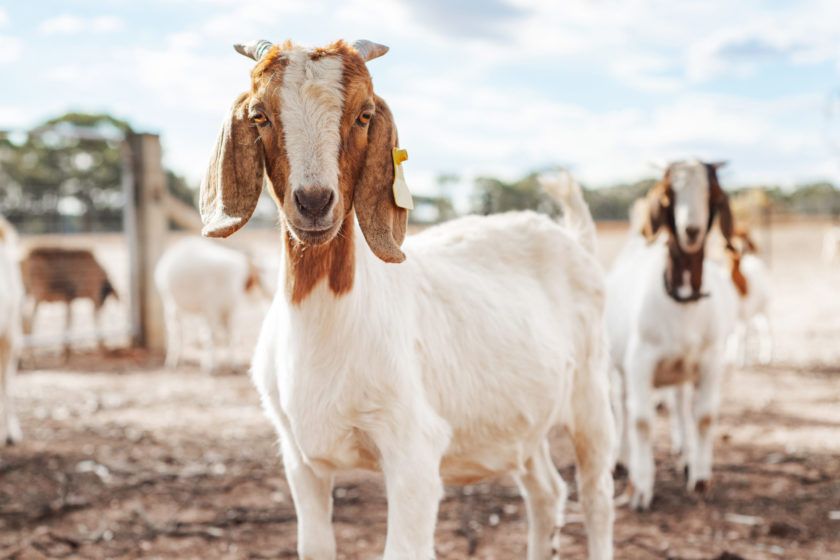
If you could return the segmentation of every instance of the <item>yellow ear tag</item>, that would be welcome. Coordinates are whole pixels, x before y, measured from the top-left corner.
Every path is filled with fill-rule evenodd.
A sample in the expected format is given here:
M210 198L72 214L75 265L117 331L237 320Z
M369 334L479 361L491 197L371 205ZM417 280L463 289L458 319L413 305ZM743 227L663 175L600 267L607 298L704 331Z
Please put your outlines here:
M408 159L407 151L404 149L392 148L392 157L394 164L394 172L395 170L393 189L395 204L399 207L410 210L414 209L412 197L406 183L401 163Z

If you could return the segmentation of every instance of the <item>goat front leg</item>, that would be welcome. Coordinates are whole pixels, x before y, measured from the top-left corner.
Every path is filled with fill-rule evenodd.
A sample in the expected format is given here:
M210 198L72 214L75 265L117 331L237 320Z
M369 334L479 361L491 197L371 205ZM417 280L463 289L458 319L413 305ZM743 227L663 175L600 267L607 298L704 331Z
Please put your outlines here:
M764 312L755 316L753 320L758 334L759 342L759 363L762 365L767 365L772 361L773 351L773 338L768 319Z
M526 504L529 528L528 549L527 560L545 560L559 558L559 532L563 525L567 490L566 484L557 472L550 455L548 442L546 439L537 453L526 461L524 472L516 478Z
M675 428L672 428L672 434L675 432L679 434L679 438L680 444L678 452L677 469L687 474L689 459L696 444L697 443L691 440L693 433L691 426L693 419L687 399L691 396L691 388L689 383L684 383L674 388L674 408L670 420Z
M724 365L720 357L720 349L717 345L704 354L700 367L700 376L693 395L692 411L693 421L688 423L689 433L696 445L689 449L688 472L687 486L689 491L704 493L708 490L712 475L714 429L719 405L720 386Z
M183 326L180 321L179 314L175 303L171 301L164 301L164 310L165 324L167 335L167 346L164 366L168 369L176 369L180 361L183 338Z
M287 481L290 487L296 511L298 527L298 540L297 549L300 560L334 560L336 556L336 546L332 523L332 512L333 502L332 498L333 478L332 472L320 473L304 462L295 445L283 436L282 452Z
M652 443L652 435L654 412L652 397L652 377L659 358L649 348L641 348L638 344L628 352L628 359L626 364L627 426L630 449L630 460L629 475L633 492L630 503L632 508L638 510L648 510L652 501L655 475L655 467Z
M22 432L15 411L12 387L17 367L17 356L14 355L12 343L5 338L0 341L0 415L0 444L12 444L22 440Z
M374 435L374 440L380 451L382 467L385 479L388 509L386 542L384 560L429 560L435 558L434 545L434 534L439 502L443 495L443 486L440 474L440 462L449 440L449 432L440 419L430 410L420 414L410 414L391 423L391 428L399 426L398 433L391 431L386 435Z

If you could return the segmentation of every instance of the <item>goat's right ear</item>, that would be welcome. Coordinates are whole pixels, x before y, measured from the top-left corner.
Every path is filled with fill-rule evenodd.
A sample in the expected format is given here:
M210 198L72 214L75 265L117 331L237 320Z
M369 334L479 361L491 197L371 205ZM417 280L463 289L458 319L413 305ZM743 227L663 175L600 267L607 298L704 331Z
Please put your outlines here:
M216 147L200 189L200 212L204 227L201 233L207 237L227 237L240 229L249 220L257 205L262 189L264 173L264 153L256 127L248 120L249 94L243 93L235 101L217 139Z
M652 188L647 195L646 199L647 207L647 218L644 223L641 231L649 243L655 239L661 227L667 224L668 218L668 214L671 210L671 195L670 182L666 173L666 177Z
M376 256L387 263L401 263L407 258L400 248L406 234L407 222L407 210L396 205L393 188L395 176L394 163L392 149L397 146L397 134L392 115L386 103L377 96L375 113L369 129L369 139L366 159L362 173L354 192L354 206L362 232L369 246Z

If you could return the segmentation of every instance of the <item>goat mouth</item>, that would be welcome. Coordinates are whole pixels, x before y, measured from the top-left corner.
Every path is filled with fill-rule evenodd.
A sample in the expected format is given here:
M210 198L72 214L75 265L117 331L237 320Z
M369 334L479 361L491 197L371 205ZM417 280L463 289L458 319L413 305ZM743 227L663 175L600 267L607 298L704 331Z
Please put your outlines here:
M307 244L318 245L326 243L332 240L338 228L336 224L331 225L323 228L313 227L305 228L289 223L290 229L294 236L300 241Z
M686 254L694 254L699 252L703 248L704 244L703 240L699 240L694 242L688 242L684 240L679 240L678 244L682 252Z

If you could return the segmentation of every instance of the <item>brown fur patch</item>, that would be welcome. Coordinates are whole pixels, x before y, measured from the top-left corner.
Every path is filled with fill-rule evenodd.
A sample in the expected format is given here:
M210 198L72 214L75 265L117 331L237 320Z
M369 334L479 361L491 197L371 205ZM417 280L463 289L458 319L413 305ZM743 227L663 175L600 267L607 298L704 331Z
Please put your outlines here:
M708 415L704 415L699 419L698 424L698 431L701 436L705 436L711 428L712 422L712 417Z
M741 257L733 252L729 252L731 275L732 280L740 296L744 297L748 295L749 291L748 281L744 276L740 269L740 265Z
M328 243L316 246L302 244L293 238L286 228L284 232L286 256L286 296L294 304L300 304L322 280L327 280L329 288L337 297L350 291L354 281L354 240L353 215L349 214L345 218L336 237Z

